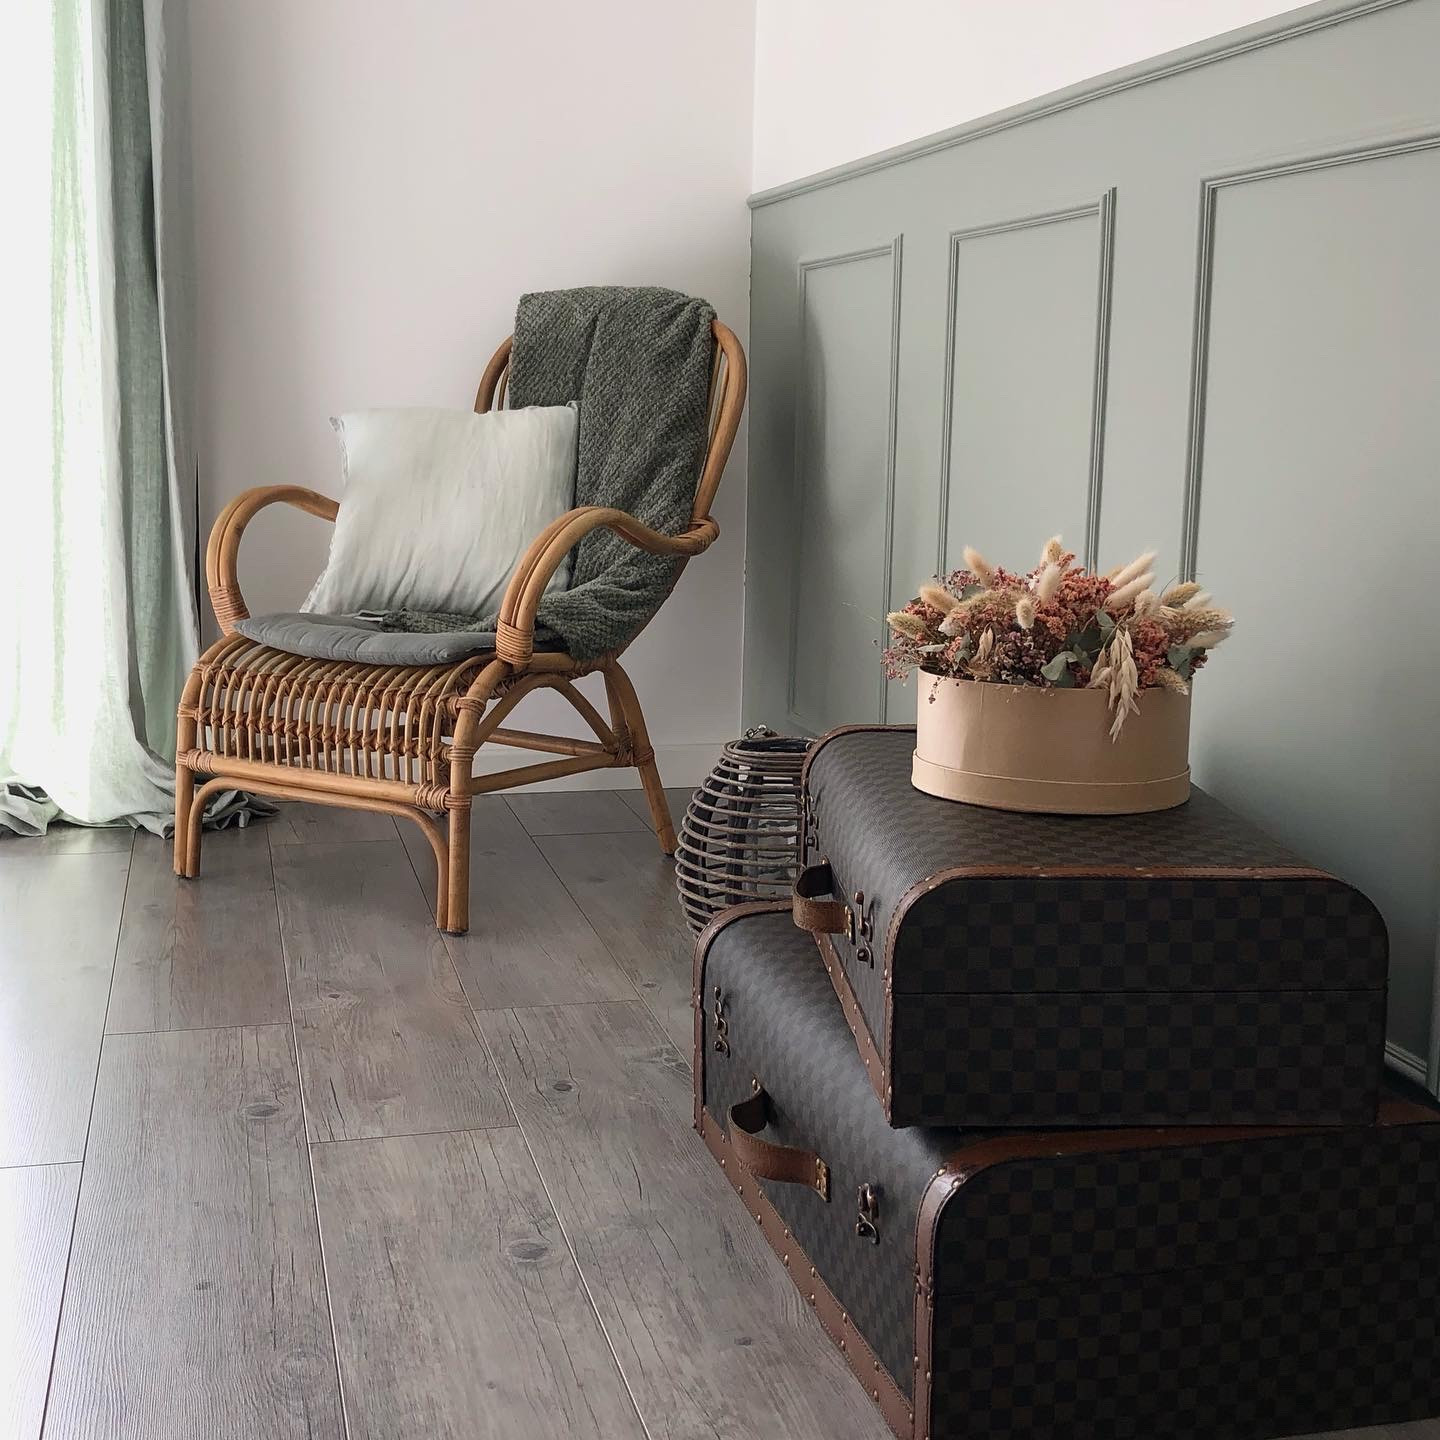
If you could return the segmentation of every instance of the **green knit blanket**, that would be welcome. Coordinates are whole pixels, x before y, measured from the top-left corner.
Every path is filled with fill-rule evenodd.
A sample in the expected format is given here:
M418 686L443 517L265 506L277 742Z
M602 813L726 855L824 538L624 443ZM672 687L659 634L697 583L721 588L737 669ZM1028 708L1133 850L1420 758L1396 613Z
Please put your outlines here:
M627 511L657 531L674 534L687 528L706 445L714 311L707 302L661 288L588 287L526 294L517 307L508 391L511 408L580 403L575 505L615 507ZM537 636L558 639L572 657L584 661L623 647L644 627L670 592L680 561L640 551L606 528L587 534L575 547L570 587L542 597L537 614ZM493 630L498 617L395 610L384 614L381 629L423 632Z

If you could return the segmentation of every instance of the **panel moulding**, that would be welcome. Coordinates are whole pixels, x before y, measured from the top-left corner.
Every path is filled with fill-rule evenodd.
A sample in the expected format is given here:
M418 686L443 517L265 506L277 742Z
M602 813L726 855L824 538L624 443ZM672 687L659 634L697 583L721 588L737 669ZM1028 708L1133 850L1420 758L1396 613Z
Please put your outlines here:
M806 395L806 315L808 275L814 271L868 260L888 258L891 266L892 301L889 342L887 429L885 446L883 594L878 598L881 617L889 611L892 582L900 322L902 286L903 235L897 235L887 243L799 261L798 274L800 356L796 392L800 396ZM820 728L805 718L797 706L796 684L799 635L799 600L800 572L797 564L791 588L789 664L787 703L791 725L812 734ZM805 428L796 409L794 472L797 488L797 513L804 519L806 474L804 446ZM884 722L888 707L887 684L881 671L878 686L875 719ZM881 644L888 639L882 618L880 625Z
M1395 157L1440 147L1440 132L1429 132L1383 142L1369 141L1344 148L1250 167L1205 178L1200 188L1191 369L1186 444L1185 476L1182 503L1180 578L1195 579L1197 565L1211 321L1214 281L1216 212L1219 196L1230 188L1379 159Z
M945 348L943 365L942 426L940 453L939 507L937 519L937 574L946 574L953 430L954 374L958 329L956 313L961 248L967 241L1094 217L1098 218L1097 294L1092 383L1092 401L1087 481L1086 523L1081 552L1082 563L1094 569L1097 556L1102 485L1112 302L1116 191L1113 186L1093 202L955 230L949 234Z

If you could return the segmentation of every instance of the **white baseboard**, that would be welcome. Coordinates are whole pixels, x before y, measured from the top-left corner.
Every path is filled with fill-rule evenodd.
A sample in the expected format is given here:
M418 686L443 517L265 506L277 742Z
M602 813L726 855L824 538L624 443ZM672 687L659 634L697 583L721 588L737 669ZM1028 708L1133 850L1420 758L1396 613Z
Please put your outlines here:
M1387 1041L1385 1048L1385 1060L1390 1067L1409 1079L1428 1088L1428 1067L1426 1062L1416 1055L1392 1041Z
M715 740L709 743L655 745L656 758L663 784L668 787L694 787L699 785L716 763L725 740ZM519 791L587 790L639 788L639 776L633 768L605 768L515 788ZM487 746L476 755L474 774L490 774L557 757L510 747Z

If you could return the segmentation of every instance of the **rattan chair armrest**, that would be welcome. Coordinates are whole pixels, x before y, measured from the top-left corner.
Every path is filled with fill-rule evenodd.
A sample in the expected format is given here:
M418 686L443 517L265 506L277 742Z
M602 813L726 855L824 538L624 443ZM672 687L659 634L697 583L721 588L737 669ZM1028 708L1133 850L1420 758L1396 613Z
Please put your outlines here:
M579 507L555 519L532 543L510 579L502 603L497 631L497 656L515 667L528 664L533 654L536 610L547 586L569 551L586 535L599 528L608 527L632 545L653 554L668 554L686 558L702 553L718 538L719 526L710 516L693 522L686 531L674 536L654 530L627 512L612 507Z
M233 499L218 516L210 534L206 555L206 580L214 612L223 634L234 634L235 622L250 616L238 583L237 564L239 544L248 523L262 509L275 503L286 503L333 523L338 512L338 501L302 486L276 485L248 489Z

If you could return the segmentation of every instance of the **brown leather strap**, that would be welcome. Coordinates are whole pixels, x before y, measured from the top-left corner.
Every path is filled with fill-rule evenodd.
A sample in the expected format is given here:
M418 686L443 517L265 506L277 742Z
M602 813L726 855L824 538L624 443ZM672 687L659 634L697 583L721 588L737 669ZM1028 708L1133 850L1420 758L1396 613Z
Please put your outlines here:
M757 1177L787 1184L801 1184L811 1188L825 1200L829 1201L829 1166L813 1151L792 1147L783 1147L758 1138L758 1132L764 1128L769 1118L769 1096L758 1084L750 1098L729 1107L729 1141L736 1158Z
M853 937L853 921L850 908L841 901L829 898L833 894L834 884L831 865L824 863L806 867L801 870L792 888L792 915L796 926L812 933L844 934Z

